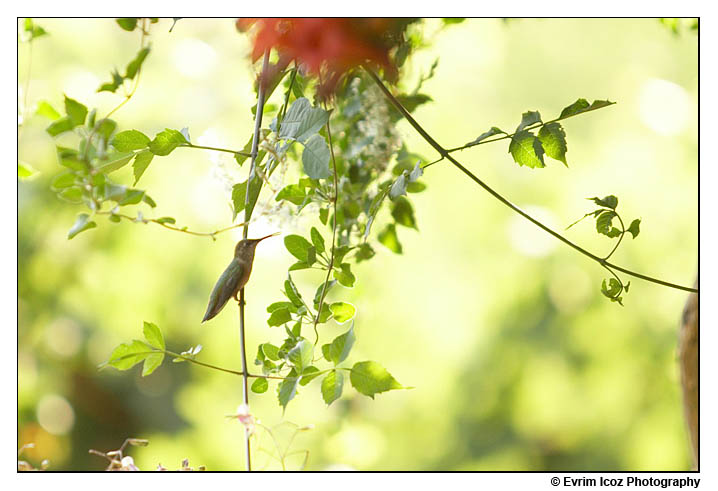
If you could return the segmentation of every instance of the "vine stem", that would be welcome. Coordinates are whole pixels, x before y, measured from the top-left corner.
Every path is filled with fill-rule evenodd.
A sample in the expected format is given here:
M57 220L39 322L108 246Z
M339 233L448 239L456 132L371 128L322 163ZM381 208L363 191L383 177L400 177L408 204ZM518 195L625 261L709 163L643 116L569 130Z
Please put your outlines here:
M251 164L249 174L247 181L247 191L245 194L245 217L243 229L243 239L248 239L248 227L251 216L249 205L249 186L251 181L255 176L256 170L258 149L265 97L265 92L266 88L263 79L264 75L268 72L269 62L269 50L264 53L263 65L258 86L257 110L256 110L254 134L253 135L251 153ZM240 288L239 311L239 324L240 348L243 376L243 401L245 405L249 406L249 394L247 370L245 330L245 288ZM250 436L249 429L245 427L245 443L247 471L251 471L251 457Z
M630 270L613 264L604 259L599 257L574 243L545 225L522 210L485 183L460 163L430 135L424 129L403 106L400 102L389 90L370 67L364 65L364 68L394 107L404 116L409 123L422 137L428 143L444 158L448 160L456 167L495 198L508 207L540 228L572 248L601 265L647 281L680 290L697 293L697 289L675 284Z
M333 211L332 242L330 259L328 264L327 273L323 286L319 302L317 314L314 320L313 328L316 338L315 345L318 343L319 337L317 325L320 318L329 281L334 266L336 239L337 217L338 182L335 155L334 155L329 117L326 124L328 141L332 161L333 171L334 193L332 197ZM326 102L324 105L326 111Z
M245 223L240 223L211 232L197 232L178 227L173 226L156 219L148 218L144 218L140 221L155 223L167 229L196 236L204 236L212 238L212 240L216 240L216 235L236 228L243 227ZM137 218L128 215L117 213L113 213L110 211L96 211L95 214L100 215L116 216L133 222L137 221Z

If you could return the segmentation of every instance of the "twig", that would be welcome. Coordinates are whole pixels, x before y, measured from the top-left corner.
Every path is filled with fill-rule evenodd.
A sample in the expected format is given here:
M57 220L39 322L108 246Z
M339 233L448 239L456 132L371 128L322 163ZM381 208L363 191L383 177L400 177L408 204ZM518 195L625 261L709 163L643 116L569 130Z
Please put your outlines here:
M243 230L243 238L248 239L248 224L251 217L251 213L249 208L250 184L256 173L257 157L265 98L265 87L261 80L258 86L258 91L257 108L255 118L255 125L251 151L251 164L249 174L247 181L247 191L245 194L245 218ZM247 372L245 330L245 287L240 289L239 311L240 335L240 342L242 369L245 375L243 377L243 401L248 407L248 393L249 393ZM249 430L245 427L245 441L247 470L251 472L251 458L250 437ZM269 50L264 53L263 67L260 78L267 73L269 65Z
M176 227L161 221L159 219L145 218L139 219L144 223L149 223L147 222L155 223L167 229L184 233L196 236L204 236L212 238L212 240L216 240L216 235L220 234L227 231L244 226L244 222L210 232L197 232L189 230L185 227ZM96 211L95 214L102 215L116 216L130 221L137 222L139 218L119 213L114 213L110 211Z
M369 74L388 99L407 120L412 127L443 157L448 160L471 179L502 203L537 226L572 248L603 266L608 267L632 276L661 285L685 291L698 293L697 289L675 284L639 273L610 263L604 259L593 254L574 243L548 227L522 210L485 183L450 155L448 151L432 138L393 95L370 67L366 66L364 68Z

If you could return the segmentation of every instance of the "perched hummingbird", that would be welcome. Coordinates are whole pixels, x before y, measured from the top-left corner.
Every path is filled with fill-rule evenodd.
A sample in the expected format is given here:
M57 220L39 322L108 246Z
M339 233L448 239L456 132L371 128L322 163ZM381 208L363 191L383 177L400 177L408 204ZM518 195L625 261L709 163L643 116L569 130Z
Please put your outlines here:
M212 319L220 312L231 298L239 301L237 296L240 289L244 287L248 281L251 271L256 247L259 242L267 238L278 235L278 232L258 239L245 239L238 242L235 248L234 257L228 266L221 275L211 293L208 306L202 322Z

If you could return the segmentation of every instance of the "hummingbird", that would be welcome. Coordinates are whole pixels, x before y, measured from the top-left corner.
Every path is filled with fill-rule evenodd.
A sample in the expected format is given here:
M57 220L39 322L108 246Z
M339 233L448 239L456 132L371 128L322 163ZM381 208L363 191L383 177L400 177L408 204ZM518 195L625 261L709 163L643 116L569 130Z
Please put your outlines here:
M279 233L274 233L258 239L244 239L238 242L235 248L234 257L228 266L221 275L211 293L208 306L202 322L212 319L220 312L231 298L239 301L237 296L239 291L245 286L249 279L251 271L256 247L259 242L267 238L277 235Z

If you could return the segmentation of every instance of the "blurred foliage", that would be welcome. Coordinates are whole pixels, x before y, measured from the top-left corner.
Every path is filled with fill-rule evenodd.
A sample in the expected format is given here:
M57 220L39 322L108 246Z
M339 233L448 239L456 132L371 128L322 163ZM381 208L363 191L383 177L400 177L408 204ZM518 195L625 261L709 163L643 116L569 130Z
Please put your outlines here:
M624 308L605 301L596 287L604 272L496 203L447 165L437 163L422 176L431 187L414 199L418 232L402 228L402 257L380 249L373 261L356 266L358 280L348 299L359 306L354 329L362 334L353 351L390 363L393 376L415 389L379 395L374 402L353 392L326 409L319 394L295 401L284 418L311 431L277 433L276 438L298 452L281 465L307 469L444 470L684 470L691 466L675 359L678 319L686 294L644 282L634 282ZM144 319L160 325L173 352L201 343L206 361L231 368L239 367L236 312L228 308L209 326L199 326L207 296L241 234L234 231L214 241L141 224L104 222L68 242L67 230L78 208L57 199L49 184L60 171L45 117L31 115L42 99L62 108L63 93L108 111L119 102L117 94L95 92L113 67L135 57L135 33L120 30L113 19L42 19L45 35L32 44L32 82L27 85L28 43L19 45L19 85L24 108L19 144L20 165L32 175L18 182L18 447L33 442L21 458L37 468L47 458L53 469L100 469L102 465L87 450L117 448L128 436L150 440L149 445L131 451L140 470L189 459L211 470L242 468L242 426L227 416L242 402L239 378L182 364L162 365L150 376L96 369L117 344L133 337ZM624 245L612 258L618 264L686 285L693 281L697 258L697 49L695 36L673 36L656 19L467 20L444 32L438 19L425 24L432 46L407 62L417 83L438 56L435 76L421 87L434 101L417 108L416 117L443 144L469 142L493 123L506 128L526 108L544 108L552 114L581 96L618 102L613 108L568 121L570 170L555 165L538 173L512 164L504 146L487 145L461 152L460 159L506 195L557 228L564 228L584 212L585 197L618 194L626 216L641 216L641 241ZM153 129L188 127L199 143L240 148L252 130L253 74L246 56L251 47L230 20L181 20L169 34L171 19L161 19L137 94L118 116L126 126ZM225 189L222 172L239 182L246 177L229 156L180 150L147 170L142 179L158 201L157 216L173 215L194 229L217 230L231 219L231 190ZM287 267L295 261L280 243L258 250L247 309L249 353L269 336L281 340L283 333L266 325L265 305L281 290ZM269 428L283 420L272 393L251 395L252 412ZM612 243L588 228L573 227L566 235L596 253L609 253ZM271 440L264 438L256 450L260 468L280 469ZM254 228L257 234L292 231L286 217L269 217ZM434 155L403 121L396 126L413 151ZM125 183L133 182L132 169L123 168Z

